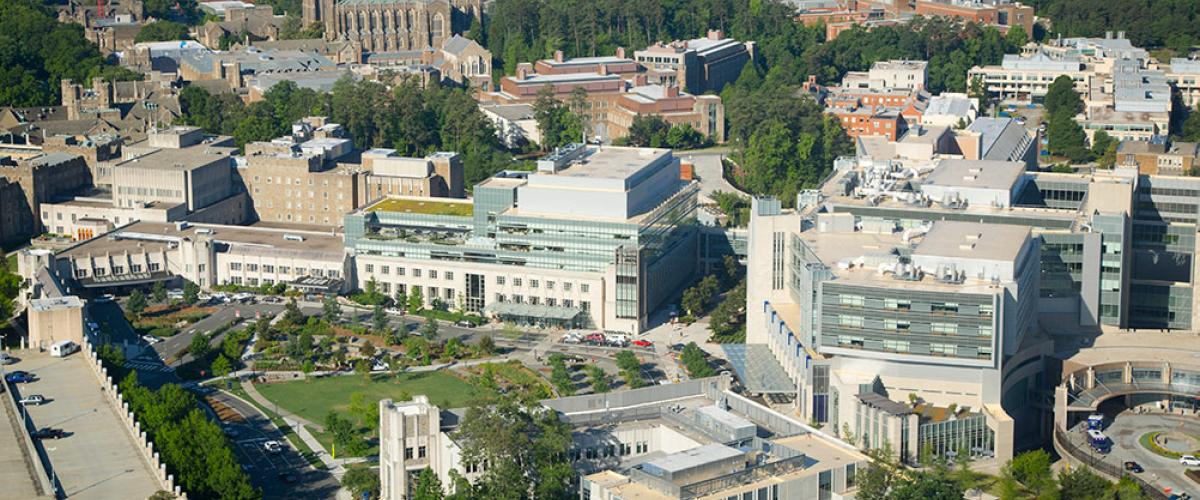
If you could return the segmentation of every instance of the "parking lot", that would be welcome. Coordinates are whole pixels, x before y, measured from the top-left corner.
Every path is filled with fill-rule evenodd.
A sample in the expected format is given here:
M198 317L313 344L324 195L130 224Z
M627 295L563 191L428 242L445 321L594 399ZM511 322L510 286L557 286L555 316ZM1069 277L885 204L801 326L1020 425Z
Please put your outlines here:
M38 498L39 480L32 461L38 460L35 450L26 448L25 431L17 411L11 402L9 394L0 388L0 426L0 485L3 485L3 497L8 498Z
M36 382L8 386L18 396L41 394L48 400L45 404L30 407L26 409L35 427L63 429L67 435L63 438L34 442L48 457L53 472L67 497L86 499L147 498L160 488L150 466L146 461L115 410L108 402L97 380L86 364L86 360L79 352L64 358L54 358L45 353L26 351L16 353L22 360L5 368L10 371L21 369L37 376Z
M1145 470L1137 475L1142 479L1162 489L1170 488L1175 493L1185 492L1195 495L1200 488L1183 474L1189 468L1181 464L1178 460L1159 456L1148 450L1139 443L1139 438L1150 432L1178 432L1191 435L1200 435L1200 421L1193 415L1182 416L1158 413L1150 413L1140 414L1129 411L1124 411L1107 420L1103 431L1111 441L1111 451L1107 454L1093 455L1120 468L1125 461L1135 461ZM1068 434L1071 440L1084 449L1088 449L1082 429L1085 426L1081 425Z

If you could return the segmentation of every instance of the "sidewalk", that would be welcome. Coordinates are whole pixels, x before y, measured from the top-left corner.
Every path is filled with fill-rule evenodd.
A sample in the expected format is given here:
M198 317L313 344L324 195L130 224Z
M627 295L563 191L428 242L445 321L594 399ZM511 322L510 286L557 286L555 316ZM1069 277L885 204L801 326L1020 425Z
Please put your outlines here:
M324 432L324 427L307 420L284 410L279 409L276 404L264 397L258 392L253 383L248 380L242 383L242 386L250 397L263 408L272 408L286 421L297 423L310 427L319 432ZM315 449L323 449L319 444L315 444Z

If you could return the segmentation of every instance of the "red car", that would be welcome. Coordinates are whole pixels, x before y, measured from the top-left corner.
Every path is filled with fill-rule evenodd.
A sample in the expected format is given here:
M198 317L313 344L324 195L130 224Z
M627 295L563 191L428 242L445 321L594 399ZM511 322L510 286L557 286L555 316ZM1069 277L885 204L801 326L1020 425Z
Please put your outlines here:
M644 340L639 339L637 340L632 341L632 344L639 347L650 347L654 344L650 341Z
M590 334L585 337L585 341L595 343L600 343L604 342L604 337L602 334L594 333L595 334Z

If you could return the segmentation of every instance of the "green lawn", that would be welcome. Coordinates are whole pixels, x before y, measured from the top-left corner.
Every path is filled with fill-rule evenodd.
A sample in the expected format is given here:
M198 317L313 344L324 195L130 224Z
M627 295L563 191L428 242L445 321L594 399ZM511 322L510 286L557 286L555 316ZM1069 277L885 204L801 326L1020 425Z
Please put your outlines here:
M473 204L469 202L452 202L417 199L395 198L386 198L367 208L367 212L381 211L386 212L406 212L431 215L469 216L473 215Z
M255 387L265 397L285 409L317 424L322 424L331 409L349 418L348 408L352 393L363 393L372 399L397 399L406 393L411 396L426 395L432 403L445 408L462 407L481 396L486 396L490 394L446 372L404 373L398 376L387 374L378 374L369 382L359 375L349 375L271 384L259 384Z

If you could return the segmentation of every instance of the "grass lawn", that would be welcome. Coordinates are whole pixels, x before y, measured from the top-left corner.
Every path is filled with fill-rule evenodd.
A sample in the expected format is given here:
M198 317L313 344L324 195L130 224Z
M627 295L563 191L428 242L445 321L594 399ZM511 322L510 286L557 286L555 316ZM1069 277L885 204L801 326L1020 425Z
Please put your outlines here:
M367 212L381 211L386 212L406 212L431 215L467 216L473 216L473 204L469 202L451 202L398 198L386 198L366 209Z
M427 395L431 403L447 408L462 407L481 396L490 396L487 392L444 371L403 373L398 376L387 374L375 374L369 382L361 375L348 375L270 384L259 384L255 386L263 396L293 413L321 425L329 411L335 411L348 418L352 418L348 411L352 393L364 393L371 399L397 399L403 395Z

